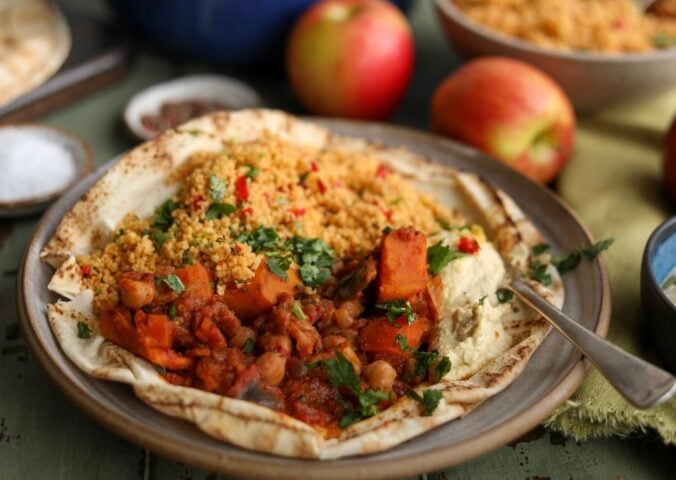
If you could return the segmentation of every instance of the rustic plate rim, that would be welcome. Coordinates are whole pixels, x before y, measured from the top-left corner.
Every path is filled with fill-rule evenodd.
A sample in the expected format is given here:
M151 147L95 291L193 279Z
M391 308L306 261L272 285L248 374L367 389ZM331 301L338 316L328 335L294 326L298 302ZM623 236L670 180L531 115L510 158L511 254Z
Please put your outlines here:
M340 479L345 477L345 468L339 468L330 461L313 461L286 458L269 455L269 463L260 463L258 458L234 459L226 453L218 455L204 451L185 449L186 445L164 441L152 428L143 424L131 423L122 412L101 410L92 402L88 391L80 388L63 374L60 366L52 359L39 334L32 326L33 321L27 307L26 286L32 269L38 267L27 262L29 256L39 254L38 236L58 218L59 200L41 218L32 235L23 254L17 278L16 301L22 330L29 346L50 379L67 398L89 416L110 430L128 440L164 456L180 460L199 467L228 474L244 475L250 478L307 478ZM437 448L397 459L374 460L372 456L356 457L369 461L358 467L351 467L350 476L354 479L374 479L398 477L442 469L467 461L516 439L531 430L574 393L585 377L590 364L580 356L559 383L526 410L461 444ZM406 127L368 122L315 118L313 120L328 126L378 126L390 131L397 130L425 141L443 141L463 151L481 155L472 149L435 135ZM596 263L601 281L601 300L595 332L606 337L610 322L610 289L605 263L599 257ZM592 238L590 232L566 203L545 188L538 186L573 219L588 240ZM118 161L116 157L80 181L85 180ZM280 461L284 461L284 471L280 471Z

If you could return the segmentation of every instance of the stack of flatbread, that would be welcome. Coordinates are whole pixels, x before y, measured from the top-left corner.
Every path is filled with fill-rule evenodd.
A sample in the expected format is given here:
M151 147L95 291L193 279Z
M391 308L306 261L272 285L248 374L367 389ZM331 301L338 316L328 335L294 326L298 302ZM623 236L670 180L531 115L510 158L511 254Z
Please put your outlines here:
M69 52L71 44L71 36L66 22L59 10L48 0L0 0L0 107L8 103L42 84L58 70L65 60Z

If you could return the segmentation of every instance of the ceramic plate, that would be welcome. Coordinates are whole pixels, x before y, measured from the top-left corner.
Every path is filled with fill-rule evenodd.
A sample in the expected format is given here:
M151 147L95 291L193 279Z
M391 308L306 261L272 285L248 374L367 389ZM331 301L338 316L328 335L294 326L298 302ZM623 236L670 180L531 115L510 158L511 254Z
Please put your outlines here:
M56 342L47 321L45 305L56 300L46 288L53 270L39 260L39 253L62 217L110 166L110 162L82 182L54 205L42 220L24 255L17 291L20 315L26 337L36 356L51 378L76 405L110 429L128 439L160 454L213 471L255 478L297 479L306 478L339 479L343 478L362 479L396 478L444 468L467 460L504 444L522 435L534 427L572 394L585 376L586 364L572 346L556 333L551 333L534 355L522 375L510 386L461 419L452 421L386 452L365 456L326 461L290 459L244 450L215 440L187 422L160 413L139 400L128 386L96 379L85 374L69 361ZM406 145L409 149L458 168L476 171L515 198L556 251L569 251L591 241L589 234L572 212L550 192L504 166L473 150L436 136L404 128L378 124L330 120L317 120L339 133L364 137L393 146ZM609 325L610 307L608 283L602 260L584 263L564 276L566 295L564 310L586 327L602 335L606 334Z

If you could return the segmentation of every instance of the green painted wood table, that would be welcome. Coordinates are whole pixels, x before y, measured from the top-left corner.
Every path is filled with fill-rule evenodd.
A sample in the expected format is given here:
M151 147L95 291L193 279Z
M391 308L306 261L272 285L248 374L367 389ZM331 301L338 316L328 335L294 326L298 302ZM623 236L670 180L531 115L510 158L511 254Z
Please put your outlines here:
M18 327L14 297L16 275L21 253L39 218L35 217L0 222L0 479L176 479L215 479L219 476L156 455L118 437L88 418L67 401L49 381L27 349ZM649 433L631 438L599 440L577 443L539 428L521 439L465 464L442 472L431 472L421 478L437 479L676 479L676 449L665 447ZM212 71L235 75L249 82L259 90L267 105L296 112L300 111L281 75L245 73L172 59L141 46L127 76L119 82L42 118L38 121L72 130L92 144L97 166L136 144L122 126L121 115L125 102L135 92L154 83L186 73ZM445 45L428 0L418 1L411 14L418 49L417 68L411 87L393 122L419 128L425 128L429 98L434 87L459 61ZM93 15L107 15L102 4L72 0L66 2Z

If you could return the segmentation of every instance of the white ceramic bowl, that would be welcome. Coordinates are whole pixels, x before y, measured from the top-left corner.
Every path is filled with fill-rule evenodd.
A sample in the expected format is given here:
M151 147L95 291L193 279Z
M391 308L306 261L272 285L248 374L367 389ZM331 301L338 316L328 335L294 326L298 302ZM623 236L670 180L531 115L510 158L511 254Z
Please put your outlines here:
M546 72L560 84L578 111L590 110L651 97L663 93L676 85L676 47L648 53L610 54L560 51L542 48L530 43L494 32L478 24L465 16L452 0L435 0L437 13L447 38L458 52L467 57L490 55L510 56L530 63Z
M246 84L232 78L218 75L193 75L178 78L149 87L135 94L128 102L124 111L124 119L127 126L132 133L142 140L149 140L159 133L145 127L141 121L143 116L149 114L158 114L163 103L190 100L219 101L230 109L254 108L262 106L262 102L255 90Z

